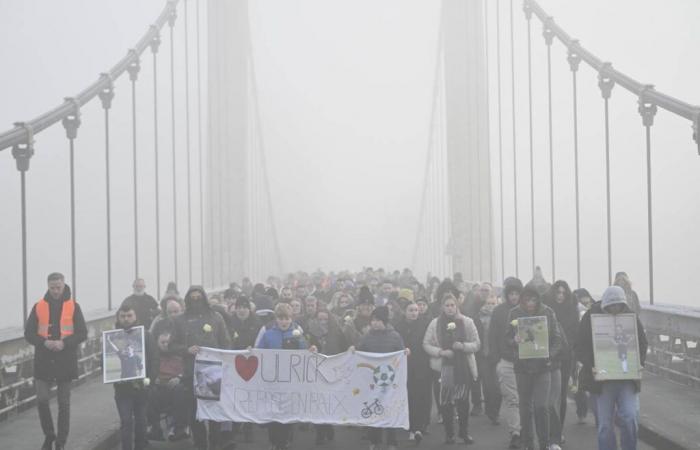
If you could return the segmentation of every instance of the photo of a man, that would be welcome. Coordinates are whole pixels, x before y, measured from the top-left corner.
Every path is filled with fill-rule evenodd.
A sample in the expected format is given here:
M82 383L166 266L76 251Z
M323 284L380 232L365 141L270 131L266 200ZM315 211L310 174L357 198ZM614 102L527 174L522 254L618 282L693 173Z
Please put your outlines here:
M143 326L139 326L128 329L118 329L103 332L103 377L105 383L111 383L145 378L145 355L144 330Z

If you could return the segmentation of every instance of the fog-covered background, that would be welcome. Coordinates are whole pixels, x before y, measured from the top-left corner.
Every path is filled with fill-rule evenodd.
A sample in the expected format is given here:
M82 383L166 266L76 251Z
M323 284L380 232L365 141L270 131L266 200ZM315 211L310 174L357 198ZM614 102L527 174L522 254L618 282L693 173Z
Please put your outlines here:
M346 1L310 0L250 2L250 22L271 187L281 246L287 269L358 269L366 265L400 268L409 265L418 215L426 148L439 20L439 3L418 0ZM162 9L162 1L0 0L0 123L5 130L18 120L29 120L81 90L126 53ZM698 43L700 3L692 0L655 1L540 1L541 5L582 45L636 79L694 104L700 104ZM697 305L686 283L700 270L700 243L695 232L700 221L700 162L688 123L660 110L652 132L653 146L656 301ZM616 86L611 100L613 201L613 270L627 270L642 298L647 299L646 199L644 137L635 97ZM46 273L57 270L70 277L70 252L67 142L61 125L39 135L28 175L30 303L44 293ZM79 301L88 309L105 306L103 117L99 101L85 106L75 152L77 168ZM605 231L603 119L596 74L583 65L579 74L579 100L582 203L582 285L601 293L607 278ZM553 48L555 168L557 224L557 276L575 283L571 85L565 49L556 43ZM130 104L128 77L118 82L112 116L112 231L115 244L113 256L115 303L128 294L133 277ZM18 176L9 149L0 154L1 210L0 270L4 284L2 326L17 325L21 314L21 284ZM536 235L538 262L551 278L550 255L545 53L539 22L533 19L536 182ZM520 273L529 275L530 249L525 30L520 1L515 3L517 121L520 213ZM140 76L138 106L139 172L153 174L151 60L147 50ZM512 173L508 1L501 1L504 173ZM168 167L170 138L167 66L168 44L166 38L159 54L162 167ZM495 91L495 2L489 1L493 199L498 200ZM142 274L154 293L155 273L152 225L140 228ZM513 273L512 182L509 176L504 182L506 231L506 275ZM152 224L154 204L150 177L139 183L141 221ZM162 283L172 278L172 231L165 225L162 232ZM180 227L180 280L186 279L186 227ZM169 196L162 192L161 220L172 217ZM177 138L182 146L184 110L179 99ZM179 92L182 88L183 54L177 54ZM190 31L194 30L194 1L190 1ZM165 188L172 182L166 169L160 181ZM182 42L182 27L175 38Z

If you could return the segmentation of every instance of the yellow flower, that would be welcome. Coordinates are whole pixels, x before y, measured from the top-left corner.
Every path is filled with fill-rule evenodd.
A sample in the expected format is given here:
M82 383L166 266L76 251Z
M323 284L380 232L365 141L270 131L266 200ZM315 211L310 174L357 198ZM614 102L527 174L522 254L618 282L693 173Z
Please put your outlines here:
M451 322L447 324L447 330L449 330L451 331L456 329L456 324L453 322Z
M203 331L207 333L211 332L213 328L212 327L211 325L207 323L203 327Z
M517 327L518 323L518 321L519 320L515 319L511 321L511 325L515 327Z

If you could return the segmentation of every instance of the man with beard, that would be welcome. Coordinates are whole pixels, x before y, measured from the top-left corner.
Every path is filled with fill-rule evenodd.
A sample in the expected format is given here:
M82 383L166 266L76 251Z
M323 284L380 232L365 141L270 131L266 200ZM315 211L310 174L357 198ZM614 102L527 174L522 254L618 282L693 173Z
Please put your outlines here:
M137 319L139 324L144 326L146 330L150 329L152 320L158 315L159 309L158 303L153 297L146 293L146 285L144 279L138 277L133 283L133 294L126 298L122 303L122 305L131 305L136 313Z

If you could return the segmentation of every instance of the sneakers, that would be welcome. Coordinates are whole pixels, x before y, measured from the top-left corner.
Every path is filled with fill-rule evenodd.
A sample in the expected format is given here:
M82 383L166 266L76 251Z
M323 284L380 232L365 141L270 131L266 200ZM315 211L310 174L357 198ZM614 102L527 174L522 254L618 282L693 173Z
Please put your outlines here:
M423 438L422 432L420 431L416 431L414 434L414 438L416 442L416 444L420 444Z
M512 434L511 436L511 440L509 446L510 449L518 449L522 446L520 435L518 434Z
M473 439L469 434L465 435L461 438L464 444L466 445L470 445L474 443L474 441Z
M163 441L165 440L162 429L161 429L159 425L158 427L152 426L148 431L146 435L147 440L159 441Z
M411 440L414 440L415 438L414 432L409 432L409 438L407 439Z
M447 436L445 440L445 444L449 445L454 444L456 442L454 437L451 436Z
M169 433L168 440L172 442L183 440L189 437L189 435L186 430L187 429L181 428L175 428Z
M562 450L562 448L557 444L551 444L548 448L548 450Z

